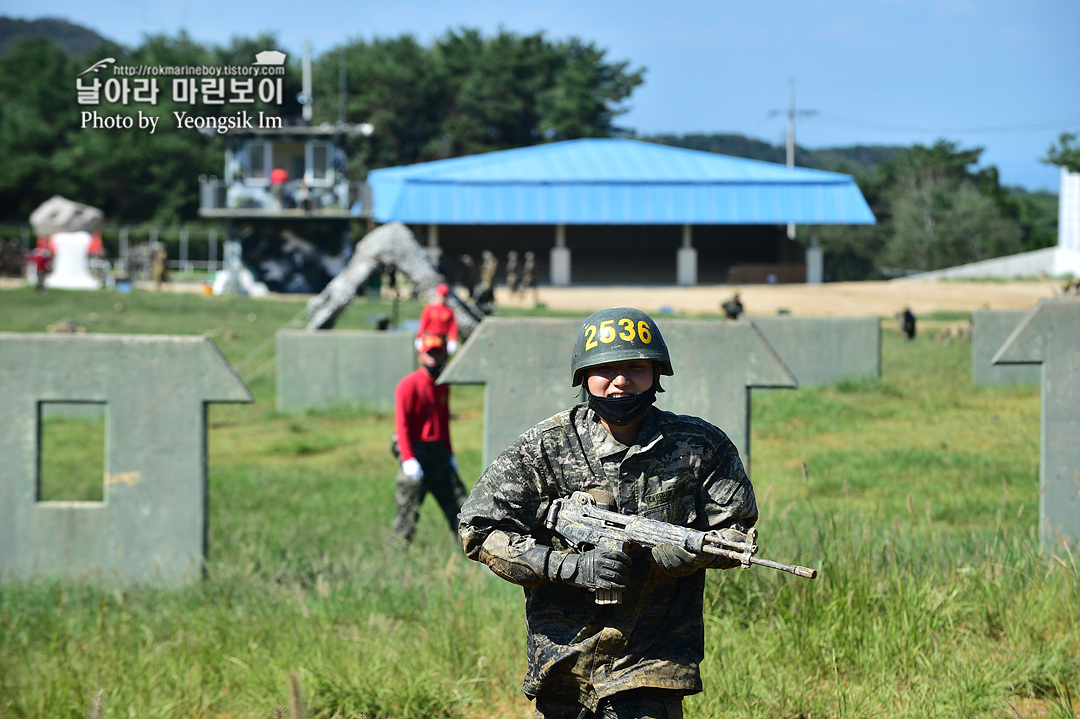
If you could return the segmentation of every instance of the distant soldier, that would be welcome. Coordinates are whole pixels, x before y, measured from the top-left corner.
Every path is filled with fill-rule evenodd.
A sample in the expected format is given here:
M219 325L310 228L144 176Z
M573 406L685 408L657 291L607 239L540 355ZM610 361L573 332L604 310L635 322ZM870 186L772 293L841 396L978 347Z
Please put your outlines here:
M493 291L499 264L495 254L488 250L484 250L482 254L481 279L481 292Z
M488 314L492 311L494 304L494 285L498 267L498 260L492 252L485 250L482 254L483 260L481 268L481 275L480 292L476 299L477 306L483 313Z
M731 298L720 305L725 314L726 318L730 320L737 320L740 315L745 311L738 292Z
M516 251L508 251L506 269L506 279L508 290L513 294L517 294L520 290L520 278L518 272L518 255Z
M530 290L534 290L534 304L536 300L535 294L536 284L535 274L536 270L535 265L535 254L531 251L524 252L524 260L522 274L522 291L527 294Z
M472 299L477 292L478 276L478 272L476 264L473 258L468 254L462 254L460 257L460 276L459 281L465 288L469 299Z
M914 339L916 332L916 318L909 306L906 306L903 311L897 314L898 325L903 336L908 340Z
M167 281L167 251L163 243L159 242L154 242L152 252L152 277L156 290L160 291L164 282Z
M152 244L147 242L134 245L129 249L126 260L127 275L133 280L137 279L142 280L150 277L152 254Z

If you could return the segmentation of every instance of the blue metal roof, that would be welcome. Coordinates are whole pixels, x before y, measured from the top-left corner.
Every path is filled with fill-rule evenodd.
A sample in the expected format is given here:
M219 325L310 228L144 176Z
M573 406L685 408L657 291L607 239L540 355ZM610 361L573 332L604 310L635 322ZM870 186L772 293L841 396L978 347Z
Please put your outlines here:
M372 171L367 179L373 190L374 217L380 222L459 224L871 224L876 221L852 176L731 157L633 140L615 139L582 139Z

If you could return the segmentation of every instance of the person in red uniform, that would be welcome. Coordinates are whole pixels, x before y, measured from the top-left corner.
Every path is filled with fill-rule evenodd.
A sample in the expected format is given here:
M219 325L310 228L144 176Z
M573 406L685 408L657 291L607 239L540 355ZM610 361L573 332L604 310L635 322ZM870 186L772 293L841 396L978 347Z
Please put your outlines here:
M447 339L447 349L450 354L455 353L458 343L458 326L454 312L448 305L449 286L445 283L440 283L436 288L436 301L425 306L421 314L416 343L419 350L420 338L427 334L441 335Z
M29 253L28 259L34 264L36 277L36 290L39 292L45 292L45 278L52 269L53 254L46 246L39 244L39 246Z
M458 514L468 494L459 476L450 438L449 423L449 387L435 382L447 359L446 338L438 334L426 334L418 338L418 358L420 367L399 381L395 393L395 433L401 461L401 468L396 481L395 498L397 512L392 524L392 543L408 543L412 540L422 503L429 490L439 503L453 532L457 532Z

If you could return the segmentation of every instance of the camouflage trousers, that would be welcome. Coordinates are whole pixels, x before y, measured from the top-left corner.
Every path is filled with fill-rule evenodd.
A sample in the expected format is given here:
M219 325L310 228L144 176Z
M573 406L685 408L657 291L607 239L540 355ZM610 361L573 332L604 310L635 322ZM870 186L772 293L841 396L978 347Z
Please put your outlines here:
M458 474L451 463L451 456L442 443L413 442L413 450L425 476L420 480L409 479L400 470L396 480L395 499L397 511L391 527L393 534L392 541L410 542L414 534L421 506L429 491L438 502L453 532L457 533L459 512L467 497L467 492Z
M596 711L592 712L585 708L575 700L562 697L537 697L535 719L683 719L682 694L673 692L655 689L641 689L617 693L602 700Z

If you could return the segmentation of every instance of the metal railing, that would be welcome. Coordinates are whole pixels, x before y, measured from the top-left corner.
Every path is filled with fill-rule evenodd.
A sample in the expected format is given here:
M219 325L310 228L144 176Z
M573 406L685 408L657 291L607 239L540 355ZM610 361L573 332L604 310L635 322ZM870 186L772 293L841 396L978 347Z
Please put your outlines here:
M132 258L132 248L144 244L165 243L168 255L167 266L169 270L185 273L203 271L212 274L224 266L223 247L226 236L224 226L204 225L158 226L104 225L100 230L105 248L104 256L91 257L90 266L92 270L109 271L127 274L133 264L149 267L149 258ZM36 243L36 237L29 223L3 222L0 226L0 241L17 242L24 252L29 252ZM134 264L132 259L140 260Z
M206 217L225 217L249 214L310 214L364 218L373 216L371 186L363 182L342 182L327 186L308 186L298 179L279 185L238 181L228 183L219 179L200 180L200 215Z

